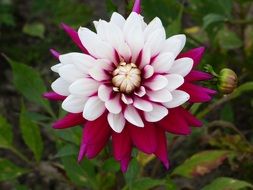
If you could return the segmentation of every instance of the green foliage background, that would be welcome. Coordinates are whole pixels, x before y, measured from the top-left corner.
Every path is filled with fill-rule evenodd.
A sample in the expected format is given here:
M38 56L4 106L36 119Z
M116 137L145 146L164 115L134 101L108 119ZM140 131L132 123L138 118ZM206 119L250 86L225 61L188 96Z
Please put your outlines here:
M67 36L59 27L60 23L64 22L77 29L80 26L85 26L93 29L92 21L101 18L108 19L113 11L118 11L124 15L128 15L134 2L125 0L30 0L0 0L0 152L0 190L38 190L42 189L69 190L90 189L101 190L119 189L140 190L156 189L181 190L185 189L194 190L228 190L253 189L253 95L253 0L143 0L142 6L145 20L149 21L157 16L162 19L168 37L174 34L183 33L187 35L187 44L185 50L199 46L205 46L207 50L200 66L201 69L207 64L211 65L217 73L224 67L232 69L238 74L239 86L235 91L228 95L218 94L210 104L196 104L191 107L191 112L204 121L204 126L199 129L192 129L192 135L187 137L168 135L169 154L171 162L171 167L168 171L163 168L162 164L151 155L145 155L136 151L133 152L133 159L126 174L121 174L119 164L111 158L109 145L95 160L85 160L79 165L76 160L81 136L81 127L58 131L51 129L51 123L64 114L56 103L52 104L42 99L41 94L46 91L55 78L49 68L56 63L49 53L48 48L55 48L61 52L78 51ZM216 81L205 84L216 89Z

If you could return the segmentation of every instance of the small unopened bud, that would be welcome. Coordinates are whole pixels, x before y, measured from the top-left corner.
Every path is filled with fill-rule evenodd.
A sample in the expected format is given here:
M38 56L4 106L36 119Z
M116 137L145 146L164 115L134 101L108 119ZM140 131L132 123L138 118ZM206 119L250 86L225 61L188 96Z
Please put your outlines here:
M220 91L221 92L225 94L229 94L233 92L236 88L237 87L238 79L236 74L233 70L226 68L225 68L221 70L218 78L219 78L218 88Z

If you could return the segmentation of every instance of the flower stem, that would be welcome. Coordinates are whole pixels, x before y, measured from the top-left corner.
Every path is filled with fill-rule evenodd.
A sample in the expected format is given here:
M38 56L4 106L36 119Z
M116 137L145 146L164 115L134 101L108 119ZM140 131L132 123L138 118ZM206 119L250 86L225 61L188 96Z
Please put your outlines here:
M15 148L14 147L10 147L10 150L21 159L30 165L31 162L30 162L26 156L25 156L19 151Z

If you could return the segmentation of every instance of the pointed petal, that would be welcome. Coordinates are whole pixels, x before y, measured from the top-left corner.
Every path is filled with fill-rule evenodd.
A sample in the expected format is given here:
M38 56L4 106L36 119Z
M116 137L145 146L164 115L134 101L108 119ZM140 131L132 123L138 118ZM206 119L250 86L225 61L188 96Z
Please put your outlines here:
M147 112L152 111L153 109L152 103L149 102L149 101L136 97L134 99L134 104L133 102L134 107L140 110Z
M174 62L174 60L175 58L173 53L169 52L160 54L157 56L152 64L152 66L153 66L156 73L168 73L170 69Z
M168 81L166 77L162 75L156 75L150 79L146 82L145 81L145 86L155 91L160 90L164 88L168 85Z
M144 116L146 120L146 121L151 122L155 122L159 121L164 118L164 117L168 115L169 111L168 113L168 109L163 106L157 104L153 104L153 110L150 112L144 112Z
M79 154L78 158L79 162L83 157L85 155L90 159L96 156L104 147L109 139L109 138L111 134L111 130L107 122L106 116L105 114L100 117L94 121L87 121L87 122L83 129L83 133L81 145Z
M198 47L200 48L196 48L184 53L182 53L176 58L180 59L178 58L188 57L192 59L193 59L194 63L194 66L193 67L197 66L200 62L200 60L201 60L205 50L205 47Z
M50 49L51 54L58 60L59 59L60 53L53 49Z
M87 97L82 97L73 95L69 95L63 102L62 104L62 108L68 112L73 113L81 113L83 111L84 105L87 100Z
M89 54L86 48L85 49L85 44L82 44L80 40L76 31L69 26L63 23L62 23L61 27L62 25L62 27L65 31L71 38L74 42L85 54Z
M51 87L53 90L54 91L58 94L64 96L68 96L70 94L68 89L70 84L69 82L68 84L68 82L64 80L61 77L57 79L51 84Z
M131 138L133 143L137 148L145 153L149 154L154 153L157 147L157 143L158 139L156 137L156 130L153 124L151 123L145 123L145 127L143 128L139 128L135 126L131 125L129 125L125 126L127 127L130 133Z
M162 51L163 52L169 52L173 53L176 58L180 52L181 52L185 45L186 39L185 35L181 34L177 35L175 35L167 39L163 46Z
M174 63L172 67L170 68L169 72L172 73L178 74L184 77L185 76L192 70L193 64L193 60L190 58L180 58L182 59L177 59Z
M63 96L58 94L54 92L47 92L43 94L43 97L49 100L54 101L61 101L65 100L66 96Z
M145 43L145 46L149 46L150 47L150 51L151 57L152 57L156 55L160 52L161 48L165 41L166 37L165 31L164 28L161 28L157 29L152 33L149 35Z
M154 72L154 68L150 65L146 65L143 70L144 73L143 74L144 78L147 79L153 76Z
M187 110L182 107L179 107L178 110L180 110L183 115L183 116L189 125L197 127L200 127L204 124L199 120Z
M185 80L191 82L205 80L209 80L213 78L214 77L210 74L205 72L193 70L185 77Z
M112 92L112 87L109 87L105 85L100 85L98 89L98 96L100 99L101 100L105 102L109 100Z
M125 20L123 16L116 12L114 12L111 17L110 22L116 25L120 28L123 29L125 22Z
M131 11L138 13L136 14L140 14L141 10L141 0L135 0L134 7L133 5L133 10Z
M124 173L127 171L129 163L131 160L131 155L129 155L120 161L121 167L121 171Z
M168 79L168 84L166 88L167 90L172 91L176 89L181 86L184 82L184 78L180 75L176 74L168 74L170 75L166 75L167 81Z
M152 33L158 29L164 28L163 27L161 20L157 17L155 17L147 26L144 31L145 41L147 40Z
M89 78L81 78L83 79L79 79L74 82L69 86L69 90L71 94L87 97L92 95L97 92L99 85L99 83L93 79Z
M148 99L154 102L167 102L172 100L172 96L169 90L165 89L161 89L163 90L153 91L147 91L147 96L150 98Z
M125 110L124 112L124 116L127 121L134 125L138 127L144 127L144 124L138 112L137 111L132 105L128 105Z
M162 128L158 127L156 129L157 135L157 139L158 139L157 143L157 148L154 154L162 161L166 169L170 168L169 167L168 155L167 146L167 141L165 132Z
M104 102L103 102L96 96L92 97L90 97L85 104L83 111L83 117L88 120L91 121L93 121L100 117L104 112L105 111L105 107Z
M167 131L171 133L177 134L180 135L187 135L191 133L191 131L188 125L182 116L182 113L176 108L174 109L170 109L170 113L162 120L158 122L158 125L162 127Z
M77 80L86 76L84 73L80 72L80 70L78 70L75 66L71 64L66 64L68 65L63 65L63 66L59 68L59 74L61 78L70 83L71 83Z
M54 123L53 123L52 127L55 129L63 129L72 127L83 124L87 121L83 118L83 117L81 113L73 114L74 113L70 113L68 114L64 117L58 120Z
M172 96L172 100L168 102L162 104L166 107L169 108L174 108L179 106L183 104L189 100L190 98L189 94L184 91L180 90L175 90L171 92Z
M109 113L107 117L108 121L109 124L112 129L117 133L121 133L124 128L126 122L124 117L122 113L117 114Z
M118 114L122 111L122 107L120 103L120 95L116 95L116 96L109 100L105 102L105 106L109 112L114 114Z

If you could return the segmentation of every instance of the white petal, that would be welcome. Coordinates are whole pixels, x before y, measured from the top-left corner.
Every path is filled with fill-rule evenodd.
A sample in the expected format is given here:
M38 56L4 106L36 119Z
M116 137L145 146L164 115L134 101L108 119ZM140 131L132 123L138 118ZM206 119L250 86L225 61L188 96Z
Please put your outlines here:
M73 113L81 113L83 111L84 105L87 100L87 98L85 97L76 96L72 95L70 95L63 101L62 106L62 108L68 112Z
M77 80L86 76L87 75L79 71L75 66L71 64L66 64L68 65L65 65L59 68L59 74L64 80L69 82L71 83Z
M134 107L140 110L148 112L153 110L152 102L151 104L149 101L136 97L134 99L134 104L133 102Z
M62 64L73 64L79 69L83 72L87 74L90 67L91 68L95 63L95 59L92 57L86 54L78 53L73 52L73 53L64 54L59 56L59 60L60 60Z
M140 15L134 12L132 12L127 19L123 29L124 33L125 39L131 50L132 54L132 61L135 62L140 52L144 45L144 37L142 29L142 19Z
M73 83L70 85L69 89L70 93L75 95L90 96L97 92L99 85L99 83L93 79L89 78L82 78L77 80Z
M105 111L105 107L104 102L103 102L96 96L92 97L90 97L87 101L84 107L83 112L83 117L88 120L91 121L93 121L100 117L104 112Z
M150 65L146 65L144 68L144 78L147 79L151 77L152 75L153 77L154 72L154 68Z
M68 96L70 93L68 89L70 84L69 82L68 84L68 82L64 80L61 77L57 79L51 84L51 88L54 89L52 90L59 94L63 96Z
M151 89L157 91L155 90L160 90L167 86L168 85L168 81L166 77L161 75L157 75L149 81L147 82L145 82L145 86L146 86Z
M109 124L114 131L118 133L121 133L124 128L126 122L124 117L122 113L116 114L109 113L107 117L108 121Z
M183 91L179 90L176 90L171 92L173 99L169 102L163 103L164 106L168 108L174 108L179 106L183 104L188 101L190 97L189 94Z
M145 66L149 64L150 64L151 58L151 47L149 45L145 45L147 46L143 46L145 47L143 48L141 56L142 56L140 65L139 66L140 70L141 69Z
M122 94L121 97L121 99L124 103L128 105L133 103L133 99L129 97L124 94Z
M125 20L123 16L116 12L114 12L111 17L110 22L116 24L119 28L123 29L125 22Z
M167 76L166 74L167 81L168 79L168 84L166 88L167 90L172 91L176 89L181 86L184 82L184 78L180 75L176 74L168 74Z
M147 26L144 31L145 40L147 40L150 35L156 30L162 28L163 28L163 26L161 20L157 17L153 19Z
M168 115L168 109L163 106L157 104L153 104L153 110L150 112L144 112L145 119L149 122L155 122L159 121L164 118L164 117Z
M119 46L124 43L124 36L122 30L116 25L112 23L108 23L105 21L101 20L98 26L97 25L98 35L100 32L100 35L99 35L101 39L107 41L113 48L118 49Z
M78 35L82 43L86 48L90 54L97 58L106 59L108 59L114 62L115 62L114 51L114 50L109 44L104 41L101 40L97 35L97 34L86 28L84 28L80 27L78 31Z
M59 63L60 64L53 65L51 68L52 71L58 73L59 69L59 68L63 66L63 64Z
M152 66L153 66L156 73L168 73L169 70L174 62L174 60L175 58L173 53L169 52L160 54L157 56L152 64Z
M98 81L101 81L109 79L109 75L105 72L108 71L112 71L113 67L112 68L112 64L109 60L103 59L98 59L95 64L89 71L90 76L94 79Z
M166 89L161 89L163 90L153 91L148 91L147 94L150 100L154 101L155 102L167 102L172 100L172 96L170 92Z
M160 52L161 48L161 47L164 43L166 38L166 36L164 28L161 28L156 30L150 35L149 36L146 42L145 41L145 46L149 46L151 48L150 52L151 50L151 57L153 57L153 56L158 54Z
M175 35L167 39L164 44L162 50L162 52L172 52L176 58L180 52L181 52L185 45L186 39L185 35L181 34L177 35Z
M134 92L134 94L140 97L142 97L146 94L146 90L145 87L141 86L138 90L139 91Z
M114 114L118 114L122 111L122 107L120 103L120 95L118 95L113 98L105 102L105 106L109 112Z
M125 119L129 122L136 126L140 127L144 127L144 124L139 114L135 108L131 105L130 105L126 107L124 114Z
M121 57L123 57L124 60L129 60L129 59L131 56L131 51L128 45L126 44L128 43L124 43L120 44L120 45L117 49L117 51Z
M185 76L190 72L193 66L193 60L190 58L179 58L181 59L177 59L174 63L172 67L170 68L169 72L171 73L175 73L180 75L184 77Z
M109 100L112 92L112 87L109 87L104 85L100 85L98 89L98 96L103 102L104 100L104 102Z

